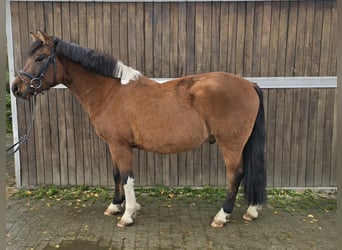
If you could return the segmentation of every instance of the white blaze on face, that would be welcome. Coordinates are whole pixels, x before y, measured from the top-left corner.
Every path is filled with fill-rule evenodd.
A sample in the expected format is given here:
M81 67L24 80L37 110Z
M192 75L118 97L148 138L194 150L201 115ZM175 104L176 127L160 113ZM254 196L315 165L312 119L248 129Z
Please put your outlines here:
M120 61L118 61L113 71L113 76L117 78L120 78L122 84L126 84L130 82L132 80L137 80L141 74L140 72L130 67L125 65Z

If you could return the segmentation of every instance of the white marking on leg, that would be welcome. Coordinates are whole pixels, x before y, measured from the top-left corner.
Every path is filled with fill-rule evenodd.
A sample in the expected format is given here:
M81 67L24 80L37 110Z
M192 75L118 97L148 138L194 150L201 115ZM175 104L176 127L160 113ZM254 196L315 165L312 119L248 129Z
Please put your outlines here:
M228 220L230 216L230 214L225 212L224 211L222 207L219 212L216 215L211 225L213 227L222 227Z
M119 204L115 204L111 203L108 207L106 211L103 213L106 215L112 215L120 212L121 211L121 207L123 207Z
M137 210L139 210L141 206L136 202L136 199L134 191L134 178L130 177L128 177L127 182L124 186L125 197L126 201L126 205L124 214L118 224L118 226L123 227L127 225L129 225L133 223L133 221L132 217L134 217Z
M256 205L255 206L251 205L250 205L247 210L246 214L242 217L246 220L250 220L257 219L258 217L258 211L256 210L260 209L260 206Z
M117 78L120 78L122 84L126 84L130 82L132 80L137 80L141 74L140 72L130 67L125 65L120 61L118 61L113 71L113 76Z

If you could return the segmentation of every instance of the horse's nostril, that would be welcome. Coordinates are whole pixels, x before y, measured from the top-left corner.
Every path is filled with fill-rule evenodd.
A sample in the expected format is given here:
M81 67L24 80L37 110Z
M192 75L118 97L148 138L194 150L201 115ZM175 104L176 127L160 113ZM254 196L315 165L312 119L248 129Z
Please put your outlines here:
M13 85L12 87L12 91L14 95L17 95L19 91L19 87L17 85Z

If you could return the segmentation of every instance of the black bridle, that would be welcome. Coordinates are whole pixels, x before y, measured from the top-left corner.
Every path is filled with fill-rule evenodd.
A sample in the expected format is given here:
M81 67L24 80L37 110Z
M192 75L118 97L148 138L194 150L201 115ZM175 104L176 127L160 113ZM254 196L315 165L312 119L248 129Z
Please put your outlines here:
M54 78L53 83L57 82L56 81L56 58L55 47L56 46L52 47L52 52L48 57L48 58L45 62L40 68L36 75L32 75L32 74L22 70L18 71L18 76L22 82L26 85L27 84L26 80L21 77L21 75L23 75L31 79L29 83L28 87L34 90L34 95L37 95L38 91L38 90L42 85L42 79L44 78L45 74L49 67L52 62L53 64L53 76Z
M28 87L32 89L33 89L33 94L34 96L32 113L31 122L27 130L25 135L20 138L19 141L8 148L6 150L7 155L16 153L19 149L21 145L29 140L29 136L33 126L36 110L36 104L37 102L36 97L38 93L38 89L42 86L42 80L51 63L53 63L53 73L54 79L53 83L57 82L56 81L56 62L55 45L52 49L52 53L48 57L48 58L45 63L41 66L38 72L35 76L30 73L27 72L22 70L18 71L18 76L25 86L27 84L26 80L21 77L21 75L23 75L31 79L29 84ZM55 43L56 45L56 40Z

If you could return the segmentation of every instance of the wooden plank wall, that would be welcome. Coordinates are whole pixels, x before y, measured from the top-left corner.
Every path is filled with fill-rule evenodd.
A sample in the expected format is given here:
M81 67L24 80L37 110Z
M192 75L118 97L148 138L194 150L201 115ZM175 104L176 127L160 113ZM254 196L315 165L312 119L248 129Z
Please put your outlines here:
M150 77L177 77L189 74L213 71L225 71L245 76L263 77L282 76L336 76L336 1L312 1L218 2L128 3L92 2L11 2L15 70L22 68L30 44L29 31L40 29L66 40L110 54ZM335 115L335 89L264 89L267 130L267 183L269 187L307 187L336 186L336 174L334 144L336 129L334 125ZM20 150L22 186L33 186L45 184L64 185L113 185L111 159L106 145L97 137L87 115L76 99L71 96L67 89L52 89L45 94L38 97L38 107L32 139ZM176 186L226 186L225 168L217 145L205 144L196 150L176 155L160 155L138 150L134 151L134 164L137 186L169 185ZM23 135L31 118L31 103L17 100L19 135Z

